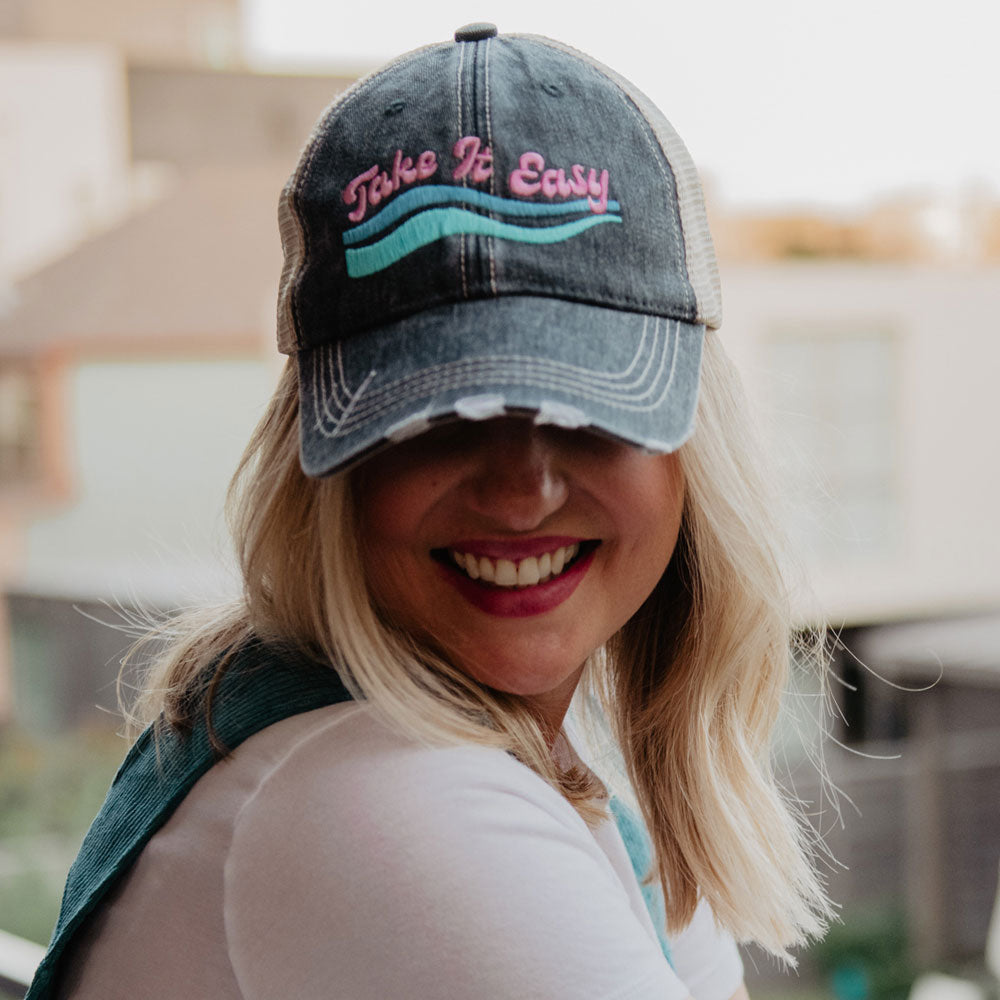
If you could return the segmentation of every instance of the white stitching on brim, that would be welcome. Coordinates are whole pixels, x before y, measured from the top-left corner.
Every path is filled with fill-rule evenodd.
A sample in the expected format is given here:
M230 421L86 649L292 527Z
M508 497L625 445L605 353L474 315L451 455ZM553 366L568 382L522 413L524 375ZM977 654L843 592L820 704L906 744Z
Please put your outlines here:
M566 362L550 361L525 355L485 356L473 359L464 359L426 367L415 374L388 384L369 396L365 409L377 406L384 397L397 397L400 387L413 392L419 384L433 391L439 380L449 375L453 379L460 375L465 380L453 383L458 387L482 376L489 377L491 366L519 364L528 366L568 385L579 379L586 385L614 386L619 380L632 379L620 388L627 390L642 384L652 363L653 351L646 354L646 365L637 377L632 374L643 356L650 317L645 317L639 343L631 361L624 370L615 373L605 374ZM326 365L331 369L336 363L336 371L329 371L330 392L323 391L316 394L321 398L324 418L332 424L337 424L341 415L330 408L329 401L340 411L352 404L355 395L347 385L343 367L342 349L339 342L336 348L336 359L326 356ZM314 369L313 384L325 386L321 371ZM341 402L337 389L339 384L346 398L346 402ZM319 363L318 350L314 355L314 366Z
M317 390L323 383L322 372L317 358L313 357L313 402L315 425L326 437L337 437L348 432L349 428L345 425L353 411L354 406L376 374L375 370L370 371L355 393L350 396L347 404L343 406L340 414L334 419L330 413L325 395L321 395ZM327 432L324 426L324 416L332 424L331 432ZM331 387L335 388L331 381Z
M356 391L352 391L347 383L342 354L342 345L339 341L336 346L336 357L328 359L326 368L327 380L323 378L324 372L322 368L317 369L314 377L318 385L330 385L330 393L323 392L320 397L323 409L323 418L335 424L343 419L343 410L353 409L364 389L374 376L375 372L369 372L362 386ZM334 403L339 413L331 411L329 401ZM341 391L348 400L343 403L339 400ZM314 363L319 360L314 357Z
M677 333L659 335L655 328L652 343L640 373L627 384L619 385L597 373L579 367L538 358L518 356L464 359L422 370L404 379L397 380L369 393L362 404L357 402L357 393L352 400L352 406L359 420L398 404L402 401L470 385L499 384L550 385L593 398L641 400L655 392L663 372L668 354L677 352ZM633 370L639 360L638 352L628 367ZM339 420L339 415L331 415L332 419Z
M346 387L341 350L338 343L335 360L327 354L326 363L330 369L336 364L339 380L358 419L365 419L405 400L482 383L539 385L544 384L593 397L595 393L614 399L627 398L638 400L652 392L663 366L663 359L645 393L634 392L649 381L649 375L660 350L665 348L669 340L669 333L660 334L660 319L655 319L650 349L645 351L649 320L645 317L640 340L632 359L623 371L608 375L568 363L523 355L489 356L461 359L427 367L402 379L397 379L368 394L363 404L358 405L357 396ZM330 424L340 424L343 415L331 409L324 392L323 412ZM339 411L345 407L335 391L329 399ZM637 375L633 374L643 357L646 361ZM524 370L530 371L531 378L523 379ZM328 380L333 383L336 377L331 370ZM677 323L673 332L676 341L679 328ZM322 375L316 374L317 383L323 382ZM626 378L631 380L621 385L615 384Z
M327 409L327 401L314 398L315 430L324 437L333 438L342 436L378 418L408 400L491 382L498 385L523 386L566 392L609 408L632 412L648 412L659 407L668 394L676 371L679 341L679 325L676 321L672 337L664 337L662 354L654 376L644 392L638 394L596 389L601 382L595 378L589 383L567 378L564 372L541 371L546 367L536 359L522 359L510 364L509 359L495 358L473 367L463 362L453 364L464 366L457 372L439 372L436 378L413 383L409 380L394 384L394 394L384 401L384 389L370 396L362 405L359 401L375 373L371 371L353 395L347 408L335 416ZM323 379L317 371L319 359L314 355L312 386L314 392ZM645 402L662 383L654 399ZM321 415L321 407L327 412Z
M372 421L409 400L486 383L529 386L571 393L609 407L635 412L648 411L658 407L669 390L676 367L678 340L676 333L673 338L664 338L664 348L669 340L672 344L668 376L656 398L649 404L641 403L655 391L667 366L668 351L663 351L659 365L650 383L642 394L597 389L598 382L582 384L560 372L546 372L536 359L524 359L512 364L503 359L493 359L487 364L455 363L455 371L438 373L434 379L406 380L392 384L393 392L387 398L383 390L369 396L362 405L359 400L375 373L371 371L364 382L352 396L348 407L338 415L331 414L323 399L326 421L321 418L317 400L316 428L323 436L336 437L348 433L359 425ZM316 372L318 359L314 358L314 386L323 379Z

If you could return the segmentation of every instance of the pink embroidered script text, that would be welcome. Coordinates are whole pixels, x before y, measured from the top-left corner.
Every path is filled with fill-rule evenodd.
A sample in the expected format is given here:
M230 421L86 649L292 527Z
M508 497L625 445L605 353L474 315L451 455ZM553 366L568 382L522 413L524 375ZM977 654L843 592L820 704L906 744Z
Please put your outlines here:
M509 174L508 187L511 194L521 197L531 197L539 193L548 199L587 198L591 211L598 215L606 212L609 198L609 170L574 164L567 169L547 167L543 155L534 151L526 151L519 156L518 167ZM434 176L438 167L437 155L430 149L420 153L415 161L397 149L390 172L375 164L351 180L342 192L343 203L354 208L347 214L350 221L356 223L362 221L370 205L376 206L404 186ZM484 146L478 136L461 137L453 146L452 154L457 163L452 172L452 179L482 184L493 176L493 154L490 146Z
M341 195L346 205L358 205L347 215L351 221L357 223L364 218L369 204L374 206L397 191L404 184L408 185L419 179L426 179L437 171L437 159L434 151L426 150L419 155L415 165L409 156L404 157L401 150L397 150L394 159L391 176L376 164L350 181Z
M544 157L540 153L529 151L521 155L518 168L512 171L509 178L509 187L512 194L528 197L539 192L551 200L556 197L567 198L571 196L581 197L587 194L589 206L595 214L602 214L608 209L609 171L604 169L598 174L596 168L590 168L588 175L584 177L585 166L578 164L571 165L569 179L564 169L546 169Z
M452 178L458 180L468 176L473 183L482 183L491 177L493 173L492 164L492 152L489 145L480 153L481 140L474 136L467 136L458 140L453 148L453 156L460 161L453 171Z

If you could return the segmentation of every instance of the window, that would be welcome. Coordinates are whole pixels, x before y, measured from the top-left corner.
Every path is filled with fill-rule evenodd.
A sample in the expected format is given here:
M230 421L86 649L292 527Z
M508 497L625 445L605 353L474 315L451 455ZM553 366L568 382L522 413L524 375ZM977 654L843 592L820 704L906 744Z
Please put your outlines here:
M898 547L896 451L897 447L896 401L897 361L896 341L888 331L877 329L834 329L782 332L768 341L766 364L773 377L771 404L773 446L790 495L790 513L795 541L817 561L887 557Z
M36 477L40 470L39 408L38 385L33 372L26 367L0 363L0 487L7 487L21 484Z

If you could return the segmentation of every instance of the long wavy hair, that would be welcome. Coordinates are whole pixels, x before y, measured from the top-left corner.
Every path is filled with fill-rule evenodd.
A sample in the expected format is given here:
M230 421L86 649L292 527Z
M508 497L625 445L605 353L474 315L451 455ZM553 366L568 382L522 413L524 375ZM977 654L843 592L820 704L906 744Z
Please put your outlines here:
M789 675L795 638L778 528L737 376L712 333L706 339L696 432L678 452L687 485L680 537L668 569L639 612L587 662L580 698L599 706L651 835L655 853L653 872L665 891L668 931L678 931L691 919L700 896L708 899L719 922L741 940L750 940L790 962L789 948L822 932L831 910L817 871L818 838L774 778L770 742ZM349 690L394 727L424 742L485 744L509 751L564 795L590 824L606 815L606 788L587 768L556 763L544 725L521 698L482 687L440 654L384 620L368 595L350 473L318 480L305 477L298 462L298 402L294 366L289 364L230 486L229 514L244 587L240 601L183 616L161 626L153 638L162 644L128 717L135 728L154 721L184 729L210 708L213 680L225 669L227 654L252 638L289 645L338 671ZM823 651L818 640L797 654L823 671Z

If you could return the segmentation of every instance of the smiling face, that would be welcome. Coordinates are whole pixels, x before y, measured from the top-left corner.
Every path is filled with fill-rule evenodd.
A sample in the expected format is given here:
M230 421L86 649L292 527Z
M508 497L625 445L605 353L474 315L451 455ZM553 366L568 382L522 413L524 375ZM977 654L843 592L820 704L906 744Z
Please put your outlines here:
M531 699L553 725L560 724L587 657L615 633L643 603L663 573L673 553L681 521L684 487L677 454L655 455L587 433L535 425L528 419L510 417L480 422L460 421L436 429L370 458L355 474L364 563L374 601L396 624L442 648L457 667L484 685Z

